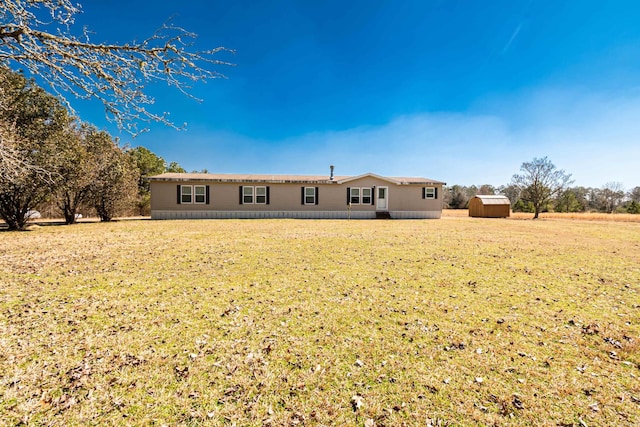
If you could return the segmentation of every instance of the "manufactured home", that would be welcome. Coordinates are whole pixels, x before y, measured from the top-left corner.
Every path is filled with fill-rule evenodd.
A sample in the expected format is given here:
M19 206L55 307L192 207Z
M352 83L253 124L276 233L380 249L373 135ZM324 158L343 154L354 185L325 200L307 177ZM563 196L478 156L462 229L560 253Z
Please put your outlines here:
M370 173L354 176L333 176L333 167L330 176L291 175L214 174L200 173L167 173L150 177L151 201L151 219L224 218L319 218L370 219L379 218L412 219L440 218L442 210L442 187L446 183L425 178L409 177L386 177Z

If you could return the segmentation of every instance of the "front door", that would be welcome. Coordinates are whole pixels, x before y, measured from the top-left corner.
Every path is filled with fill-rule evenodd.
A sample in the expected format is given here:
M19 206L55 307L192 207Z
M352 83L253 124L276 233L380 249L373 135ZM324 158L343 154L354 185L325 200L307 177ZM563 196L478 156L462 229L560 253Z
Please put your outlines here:
M377 187L376 189L377 195L376 193L377 205L376 203L377 210L384 211L388 210L388 187Z

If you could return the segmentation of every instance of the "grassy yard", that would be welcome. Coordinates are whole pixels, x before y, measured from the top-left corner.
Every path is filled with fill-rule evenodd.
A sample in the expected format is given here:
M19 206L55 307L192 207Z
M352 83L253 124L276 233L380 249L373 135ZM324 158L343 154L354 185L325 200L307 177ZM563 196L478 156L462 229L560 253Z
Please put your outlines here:
M583 426L640 425L640 223L560 220L491 220L449 217L440 220L406 221L252 220L134 221L39 227L29 232L0 232L0 425L207 425L218 426L346 425L359 426L444 425L530 425Z

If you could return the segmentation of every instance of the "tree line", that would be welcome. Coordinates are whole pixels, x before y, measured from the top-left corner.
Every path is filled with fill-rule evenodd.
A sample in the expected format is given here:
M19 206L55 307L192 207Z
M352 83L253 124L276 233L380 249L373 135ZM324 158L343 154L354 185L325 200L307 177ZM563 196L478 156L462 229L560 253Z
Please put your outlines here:
M138 124L157 122L179 129L166 114L153 111L154 98L147 93L146 86L152 83L163 83L194 99L191 89L194 83L225 77L212 67L234 65L216 58L219 53L231 52L222 46L199 50L192 44L197 35L167 21L148 37L142 40L123 43L92 42L93 33L87 28L74 28L75 18L82 11L79 2L68 0L14 0L0 2L0 217L13 229L22 229L35 207L46 206L61 213L67 223L74 223L80 211L90 210L106 221L134 206L138 213L148 213L149 202L147 174L168 171L184 171L178 164L165 162L143 148L125 149L109 134L73 116L70 98L76 98L101 102L107 119L132 135L147 131ZM50 94L25 77L23 71L37 77L56 95Z
M609 182L598 188L578 186L572 186L571 175L559 170L546 157L523 163L521 170L524 173L514 175L511 182L505 185L497 186L486 184L475 186L452 185L444 188L443 200L445 208L454 209L467 209L469 200L477 195L504 195L509 198L513 212L528 212L533 213L536 218L539 212L584 212L623 213L640 214L640 185L626 192L621 182Z
M150 206L148 176L165 172L186 172L181 166L174 162L167 164L165 160L143 147L129 148L122 146L108 133L71 115L60 99L47 92L22 74L0 66L0 139L3 148L0 152L0 217L13 230L23 229L36 208L40 209L44 207L62 217L67 224L75 223L80 213L95 215L102 221L108 221L118 215L127 214L148 215Z

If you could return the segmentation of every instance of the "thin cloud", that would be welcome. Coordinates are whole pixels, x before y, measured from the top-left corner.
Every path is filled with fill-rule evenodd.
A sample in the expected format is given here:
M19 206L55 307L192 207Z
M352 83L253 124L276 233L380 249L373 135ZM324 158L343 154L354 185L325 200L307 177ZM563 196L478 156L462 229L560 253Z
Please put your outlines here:
M443 180L450 184L508 184L513 174L517 173L521 164L534 158L548 156L556 166L574 175L576 185L599 187L610 181L623 182L627 189L640 185L639 161L640 149L640 98L614 98L596 94L544 89L519 98L502 99L503 108L495 105L465 113L426 113L402 116L380 126L364 126L347 130L311 133L277 141L258 140L235 134L203 132L201 137L192 134L185 157L177 160L188 169L207 169L218 172L321 174L327 172L330 164L336 165L336 175L347 175L371 172L392 176L411 175Z
M522 23L520 23L516 28L512 34L510 38L503 48L502 51L503 54L507 52L511 46L515 39L516 39L520 32L522 27Z

